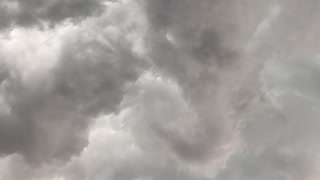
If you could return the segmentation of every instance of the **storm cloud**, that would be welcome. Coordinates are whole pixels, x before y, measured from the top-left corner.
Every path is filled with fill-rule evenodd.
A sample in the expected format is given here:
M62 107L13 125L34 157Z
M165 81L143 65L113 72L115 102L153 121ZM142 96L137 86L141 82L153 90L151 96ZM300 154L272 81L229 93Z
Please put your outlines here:
M53 1L27 0L0 0L0 179L17 180L142 180L180 179L217 180L268 180L315 180L320 177L319 170L319 94L320 61L318 53L319 47L318 3L314 1L282 0L263 1L243 0L198 0L120 0L116 1L100 0L57 0Z
M52 1L32 0L0 0L1 19L0 28L11 28L17 26L29 27L32 26L40 26L47 23L52 26L58 23L67 19L74 21L78 21L84 19L89 16L96 15L102 12L104 8L103 3L105 1L95 0L91 1L79 0L57 0Z
M107 35L100 34L100 40L95 37L87 39L82 34L85 30L77 29L67 33L72 33L74 37L68 35L68 41L57 42L59 52L50 61L46 56L51 54L45 48L37 47L33 53L27 46L33 44L29 41L23 42L19 35L9 37L8 43L4 42L3 52L10 52L16 43L27 43L26 47L20 47L21 54L16 57L9 54L3 56L4 61L7 65L3 67L1 89L3 107L1 115L1 155L20 153L28 160L38 162L49 161L53 158L63 159L68 158L75 153L80 153L87 144L87 127L91 124L90 120L102 113L108 113L116 111L125 91L124 83L136 80L140 71L138 56L129 50L130 43L125 41L114 42L106 40ZM30 55L34 63L27 60L23 53ZM13 62L21 62L20 68ZM36 66L46 60L47 64ZM55 50L48 45L49 50ZM39 74L32 74L37 70ZM104 44L104 40L110 44Z

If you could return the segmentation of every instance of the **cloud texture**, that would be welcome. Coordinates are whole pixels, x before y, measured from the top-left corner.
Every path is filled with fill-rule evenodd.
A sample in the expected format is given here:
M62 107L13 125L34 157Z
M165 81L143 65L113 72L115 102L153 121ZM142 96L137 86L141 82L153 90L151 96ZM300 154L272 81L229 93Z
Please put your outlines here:
M49 23L50 25L54 25L58 23L67 19L80 20L93 15L98 14L102 12L104 7L103 5L104 1L96 0L89 1L81 0L56 0L52 1L32 0L1 0L0 3L1 14L1 18L0 29L7 28L12 28L16 26L23 26L28 27L36 25L41 25L44 23Z
M319 44L316 40L319 33L317 2L310 0L302 2L295 0L262 1L244 0L138 0L101 1L69 0L41 1L36 0L0 0L0 179L21 180L186 180L315 180L320 177L319 160L319 124L320 101L318 79L320 73Z

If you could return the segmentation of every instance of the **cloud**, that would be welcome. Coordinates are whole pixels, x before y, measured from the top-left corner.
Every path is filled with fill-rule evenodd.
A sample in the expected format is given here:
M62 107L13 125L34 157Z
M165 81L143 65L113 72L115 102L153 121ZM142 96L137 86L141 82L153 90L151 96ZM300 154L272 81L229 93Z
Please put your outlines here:
M316 78L320 68L311 61L279 61L275 59L266 62L261 76L267 79L265 91L270 94L266 98L265 102L257 106L254 113L248 116L249 120L243 130L243 135L246 145L244 152L232 159L225 171L221 173L217 179L290 179L307 179L317 177L319 172L317 163L319 163L318 154L319 144L317 138L319 135L317 128L319 125L317 118L320 107L318 93L313 92L318 90ZM275 99L277 106L273 103Z
M179 170L170 161L156 156L152 151L145 150L140 148L131 132L126 127L126 121L130 120L130 113L131 109L125 109L117 115L102 116L97 119L95 124L92 128L89 138L89 146L84 150L80 156L75 158L67 165L64 177L67 179L103 179L107 178L112 179L154 179L159 180L165 177L171 179L177 179L181 178L190 179L192 178L183 173L175 173Z
M220 1L163 1L156 0L145 2L146 13L150 24L150 30L146 35L146 42L149 46L148 56L152 59L155 66L159 71L175 81L181 90L182 101L190 106L190 115L183 115L178 112L187 110L174 109L175 114L166 112L160 113L159 117L153 112L151 117L148 112L159 111L160 107L154 105L153 101L159 101L157 97L162 96L163 101L168 103L177 96L157 95L146 95L146 105L142 105L146 111L142 111L145 121L155 120L159 118L159 122L154 122L153 130L171 149L172 153L190 170L208 177L214 177L233 154L241 150L241 142L240 127L243 121L241 114L245 109L240 110L237 103L243 99L239 94L248 94L247 98L254 97L248 88L244 86L249 80L251 74L256 67L255 62L246 57L244 50L240 45L245 42L241 37L242 25L242 20L239 16L241 9L241 4L235 1L226 2ZM162 119L172 119L178 125L172 125L171 131L161 126L170 126L168 121L162 125ZM194 130L196 135L194 141L192 135ZM171 107L164 103L163 107ZM154 87L155 90L161 87ZM242 100L248 102L252 100ZM156 94L161 92L153 92Z
M316 22L318 15L315 10L318 4L311 0L304 2L282 0L278 1L164 0L133 1L129 0L109 1L30 1L4 1L0 2L0 26L3 30L0 37L0 179L17 180L76 180L80 179L105 180L158 180L165 179L234 180L268 179L295 180L301 179L314 180L319 177L319 148L318 144L319 90L318 82L319 66L317 55L318 44L315 40L319 29Z
M87 144L87 127L91 124L90 119L102 113L108 113L116 111L125 91L125 84L134 80L139 76L141 63L138 57L132 50L130 42L124 37L115 41L111 38L108 30L98 24L91 24L91 32L87 31L88 24L78 27L70 25L59 27L55 30L49 29L49 33L37 30L20 30L14 31L1 43L4 45L2 51L4 63L8 67L1 73L4 77L1 84L1 95L5 109L1 109L1 127L0 149L1 155L7 155L17 153L22 155L28 162L37 164L54 160L67 160L73 155L81 152ZM30 34L38 38L32 40L25 36ZM100 37L95 37L93 33L99 33ZM53 35L55 40L50 41Z
M54 25L67 19L71 19L73 21L77 21L101 13L105 7L104 5L104 1L98 0L89 1L81 0L56 0L52 1L26 0L1 0L0 3L1 14L1 18L0 29L18 26L28 27L36 25L42 25L44 22L50 25Z
M226 173L229 178L228 173L236 179L243 173L241 166L247 167L246 163L253 163L261 172L252 177L253 179L274 178L287 178L298 179L305 178L314 173L314 162L310 156L317 156L309 150L317 148L315 138L319 136L312 127L319 127L315 119L318 100L317 83L313 79L318 75L318 69L309 61L302 63L295 63L296 59L314 58L314 48L306 50L290 40L303 39L307 36L316 37L314 33L314 25L304 19L313 19L319 17L311 8L313 3L311 1L303 5L299 3L292 5L286 1L273 3L265 7L265 15L261 15L261 21L271 13L272 21L263 36L257 39L262 45L248 55L243 48L252 39L243 37L247 33L252 32L251 36L254 37L255 28L249 29L241 25L246 22L249 27L259 27L260 21L248 22L245 15L232 13L241 8L235 2L209 1L194 2L188 1L155 1L146 2L146 7L149 19L153 29L147 37L147 41L151 46L149 53L157 67L174 78L183 89L184 96L199 115L197 123L204 123L206 128L210 127L203 118L207 118L214 122L214 127L221 127L229 124L236 125L242 117L242 110L236 109L234 105L240 101L253 101L263 85L263 78L272 84L272 90L262 90L270 104L258 106L248 106L250 111L255 112L253 117L245 111L245 126L242 130L242 139L248 148L244 150L244 160L228 159L233 163L240 165L227 168ZM173 151L182 156L191 147L191 153L184 158L188 159L194 155L204 154L208 148L199 144L192 146L182 146L179 138L173 136L167 131L160 131L172 146ZM254 79L259 75L250 73L264 70L257 65L268 60L278 62L271 66L278 70L267 73L271 76ZM276 166L282 162L271 162L271 166L262 164L272 158L290 162L279 169L283 174L278 176L275 169L269 167ZM230 94L244 94L248 93L251 98L239 97L235 102ZM309 37L305 44L311 47L315 44ZM291 154L282 153L282 149L290 149L295 153ZM191 165L190 161L184 161L184 165ZM254 8L259 9L259 5L252 3ZM256 89L255 80L261 83ZM227 132L237 130L225 128ZM234 113L231 119L226 115ZM215 142L215 138L210 138L211 143ZM299 10L298 6L303 6L303 10ZM201 147L201 151L197 151L196 147ZM233 156L242 156L242 152ZM209 132L216 132L212 128ZM201 143L204 138L196 142ZM182 151L178 151L181 144ZM243 179L250 178L243 175ZM289 80L283 79L288 76ZM214 171L211 166L210 172ZM257 12L251 9L252 13ZM209 150L208 154L213 155ZM174 130L177 135L178 130ZM206 161L201 161L204 165Z
M132 114L130 115L131 119L128 124L141 147L151 151L155 151L170 158L175 160L179 164L180 168L185 169L198 175L213 176L224 164L228 159L241 144L239 133L235 122L229 119L223 119L226 122L216 122L222 119L204 119L207 118L198 113L197 109L188 102L185 98L183 90L179 87L177 83L171 80L152 73L145 73L138 82L138 87L141 89L132 101L134 101Z

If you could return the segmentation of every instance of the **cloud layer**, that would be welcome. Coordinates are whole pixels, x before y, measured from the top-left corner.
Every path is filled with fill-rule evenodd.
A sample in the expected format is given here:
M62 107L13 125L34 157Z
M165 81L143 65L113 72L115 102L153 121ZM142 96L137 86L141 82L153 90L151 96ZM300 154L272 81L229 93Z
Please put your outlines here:
M164 179L233 180L301 180L315 180L319 178L319 156L318 137L320 101L318 79L320 66L317 39L319 28L316 22L319 16L317 9L320 3L310 0L302 2L298 1L204 0L130 0L108 1L61 0L49 1L27 0L0 0L0 179L17 180L159 180Z

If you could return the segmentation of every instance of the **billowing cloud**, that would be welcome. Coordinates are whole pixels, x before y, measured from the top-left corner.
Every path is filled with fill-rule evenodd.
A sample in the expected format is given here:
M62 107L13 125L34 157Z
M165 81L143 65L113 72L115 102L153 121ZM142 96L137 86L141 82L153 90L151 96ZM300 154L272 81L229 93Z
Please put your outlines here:
M23 29L14 31L9 35L8 39L4 39L2 49L4 68L2 72L1 95L2 102L1 117L1 146L0 151L2 155L17 153L22 154L28 161L36 163L50 161L54 159L67 159L75 153L80 153L87 144L87 128L90 123L90 119L97 116L101 113L107 113L116 111L125 91L125 84L136 79L140 71L139 57L130 49L132 45L127 38L113 40L109 33L114 30L106 30L98 24L92 24L91 32L87 31L88 24L84 24L79 27L67 25L55 30L48 30L48 34L42 35L46 32L35 30L25 33ZM23 36L33 35L33 40ZM57 41L52 41L50 36L54 36ZM100 37L95 37L93 33L99 33Z
M316 21L320 16L316 10L320 3L310 0L303 2L282 0L264 1L243 0L239 1L207 0L126 0L110 1L58 0L54 1L22 0L0 0L0 120L0 179L17 180L157 180L166 179L179 180L183 179L214 180L265 180L269 179L284 180L314 180L320 178L319 167L319 92L318 77L320 68L317 37L319 28Z

